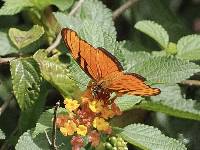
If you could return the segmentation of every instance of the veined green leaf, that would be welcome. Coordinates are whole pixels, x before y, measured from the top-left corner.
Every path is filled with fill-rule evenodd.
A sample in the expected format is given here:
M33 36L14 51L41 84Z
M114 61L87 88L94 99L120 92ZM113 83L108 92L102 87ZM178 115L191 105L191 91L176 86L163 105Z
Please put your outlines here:
M19 135L20 135L29 129L34 128L37 121L44 109L47 95L50 87L48 83L47 85L47 82L43 80L41 83L40 87L40 91L39 95L35 101L35 102L31 104L31 106L26 108L26 110L21 111L21 113L20 117L18 121L18 131Z
M0 56L2 56L13 53L17 53L17 51L11 44L11 43L8 38L7 34L3 32L0 32L0 46L1 44L0 49Z
M0 130L0 139L5 139L5 135L1 129Z
M177 46L177 53L178 51L177 56L180 58L190 60L199 60L200 58L200 35L190 35L183 37L178 41Z
M154 57L147 60L142 62L143 63L138 63L134 66L130 70L143 76L149 80L155 83L177 83L183 80L188 78L200 70L199 66L186 60L176 59L178 58L172 57Z
M9 34L10 38L15 45L16 45L18 49L20 49L27 46L32 43L39 39L44 33L44 31L43 27L36 25L35 25L28 31L22 31L18 29L14 28L10 28L9 30Z
M4 0L5 2L4 4L0 10L0 15L13 15L18 13L23 9L27 7L32 7L33 5L31 1L29 0Z
M50 5L54 5L58 7L61 11L63 11L67 9L72 6L72 5L74 1L75 0L66 0L68 1L64 0L58 0L60 1L56 0L50 0L49 6Z
M76 31L79 31L80 27L81 29L82 22L81 24L81 19L76 17L67 15L65 13L57 12L52 13L54 14L54 15L61 27L67 27Z
M21 137L20 137L16 146L15 147L16 150L26 150L27 149L27 145L29 149L36 150L40 150L42 149L38 147L34 142L31 136L30 131L25 132Z
M143 98L138 96L127 95L123 95L125 96L119 97L116 99L116 104L119 106L120 110L125 111L132 109L134 106L135 105L141 102Z
M32 134L33 138L37 137L37 135L42 134L44 134L45 129L46 131L50 129L52 129L52 121L54 110L55 109L50 109L48 110L44 112L43 112L38 121L34 130ZM67 110L64 108L58 108L57 113L58 117L61 114L67 114Z
M106 31L108 34L116 39L116 32L112 18L112 12L101 2L97 0L85 0L82 5L79 12L77 12L75 17L71 17L66 15L63 13L54 13L55 16L58 21L61 25L63 27L67 27L72 29L79 33L79 29L82 28L82 23L83 25L83 26L87 26L87 24L89 24L89 28L88 31L91 30L93 25L101 27L104 32ZM96 28L95 26L92 36L93 35L94 35Z
M68 1L64 0L41 0L43 1L39 0L32 0L32 2L34 5L36 7L41 10L42 10L48 6L50 5L54 5L58 7L59 9L63 11L67 9L72 5L74 0L66 0Z
M38 121L34 130L31 135L35 143L42 149L48 149L49 145L46 138L45 131L46 131L49 136L50 137L51 137L52 125L52 119L54 115L54 109L50 109L44 112L43 112ZM63 136L57 129L56 140L57 145L61 145L59 147L59 149L71 149L71 145L70 143L71 137L69 136ZM61 115L65 115L67 114L67 110L64 108L58 108L57 112L57 116Z
M200 120L200 103L194 100L188 99L187 100L182 97L180 87L177 86L179 85L156 85L160 90L161 88L161 92L159 95L151 97L151 101L143 101L138 105L133 106L133 107L138 108L161 112L174 116L182 118L192 119L196 120Z
M151 58L152 56L151 57L150 53L144 51L132 52L127 50L123 50L122 52L124 56L125 60L124 61L126 66L125 67L127 72L129 72L129 69L131 72L132 67L133 67L137 64L139 64Z
M39 94L40 90L40 84L41 80L39 68L36 62L31 58L26 58L24 59L16 59L12 61L11 62L11 70L13 89L14 93L16 97L17 101L19 105L22 110L25 110L31 107L38 99Z
M76 83L72 80L68 68L67 70L67 65L60 62L58 58L54 57L53 58L49 58L47 57L47 53L42 50L38 50L34 55L34 59L38 62L43 78L53 85L53 86L59 90L64 97L68 96L72 96L74 94L74 90L77 89Z
M43 0L42 1L38 0L3 0L6 2L0 10L0 15L14 15L18 13L24 9L27 8L32 7L36 7L38 9L42 10L46 8L46 7L50 5L54 5L58 7L59 9L63 11L67 9L72 5L74 0Z
M79 12L75 15L81 18L81 20L89 20L96 23L102 27L105 31L109 32L110 35L114 35L116 39L116 29L115 31L114 23L112 17L112 13L110 9L106 8L106 7L101 1L95 0L85 0L81 7Z
M153 150L176 150L174 149L182 150L186 150L186 146L177 140L172 138L170 138L161 133L161 131L154 127L142 124L132 124L127 126L126 126L121 133L118 134L123 138L123 139L136 146L142 149Z
M152 21L144 20L142 21L140 21L135 24L135 28L140 31L146 34L152 38L157 42L164 48L167 48L168 47L169 39L168 33L166 31L162 26Z
M90 79L86 74L75 61L72 61L70 66L69 67L70 72L73 77L73 78L77 83L77 84L82 91L83 91L87 88L88 82L89 84Z

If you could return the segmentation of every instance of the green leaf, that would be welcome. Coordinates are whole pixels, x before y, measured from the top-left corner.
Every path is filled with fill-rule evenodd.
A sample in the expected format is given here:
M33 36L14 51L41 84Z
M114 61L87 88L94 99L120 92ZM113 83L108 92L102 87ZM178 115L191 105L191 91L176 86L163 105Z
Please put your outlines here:
M114 23L112 17L112 13L110 9L106 8L106 7L101 1L95 0L85 0L81 7L79 12L75 15L81 18L81 20L89 20L96 23L102 27L103 29L111 34L114 34L116 37L116 31L114 27Z
M155 83L177 83L183 80L188 78L200 70L199 66L186 60L176 59L178 58L172 57L154 57L146 60L141 63L137 63L135 66L134 65L130 71L136 72L137 73L143 76L149 80Z
M18 49L20 49L27 46L32 43L39 39L44 33L44 31L43 27L36 25L35 25L28 31L22 31L18 29L14 28L10 28L9 30L9 34L10 38L15 45L16 45Z
M170 36L170 40L173 41L178 41L181 37L190 33L191 33L190 29L189 28L186 24L182 18L172 12L171 6L172 6L169 1L157 0L146 0L148 1L143 0L136 4L134 8L135 9L130 9L132 15L130 16L135 19L134 21L148 20L152 20L162 25L168 32ZM145 42L142 43L145 45ZM144 38L140 39L143 40L143 39Z
M152 38L157 42L164 48L167 48L168 47L169 39L168 33L166 31L162 26L152 21L144 20L142 21L140 21L135 24L135 28L140 31L146 34Z
M178 41L177 46L177 53L178 51L177 55L179 58L191 60L199 60L200 58L200 35L190 35L183 37Z
M134 106L135 105L141 102L143 98L142 98L138 96L125 95L121 97L118 97L116 100L116 104L119 106L120 110L125 111L132 109Z
M60 1L56 0L50 0L50 3L49 4L57 6L61 11L63 11L71 7L74 1L75 0L66 0L68 1L64 0L58 0Z
M88 24L93 26L95 23L95 26L98 26L100 27L110 35L116 39L116 32L112 18L112 12L101 2L97 0L85 0L81 7L79 12L77 12L75 17L68 16L63 13L54 13L55 16L58 21L62 27L67 27L72 29L78 32L79 34L79 29L82 28L82 23L83 25L83 27ZM95 27L92 35L94 35L96 28L97 27ZM90 25L88 31L92 29L92 28Z
M77 83L77 84L82 91L83 91L87 88L88 82L89 84L90 79L86 74L75 61L72 61L70 66L69 67L70 72L73 77L73 78Z
M54 110L55 109L50 109L48 110L44 112L43 112L38 121L32 135L34 139L37 135L38 135L42 133L43 134L46 129L46 131L52 128L52 121ZM64 108L58 108L57 113L57 115L62 114L66 114L67 112L68 111Z
M39 68L36 62L31 58L27 58L23 59L16 59L12 61L11 62L11 70L13 89L14 93L16 97L17 101L19 105L22 110L25 110L29 108L38 100L40 89L40 84L41 80Z
M32 7L33 5L31 1L29 0L4 0L5 2L1 9L0 10L0 15L14 15L18 13L23 9L27 7Z
M81 28L82 24L81 23L81 19L79 19L79 18L67 15L64 13L59 12L55 12L53 13L58 22L61 26L62 27L67 27L76 31L77 31Z
M34 142L31 136L30 131L25 132L21 137L20 137L16 146L15 147L16 150L27 150L27 148L28 146L28 149L33 150L40 150L42 149L38 147Z
M133 106L136 108L145 109L158 112L162 112L170 115L182 118L184 118L196 120L200 120L200 103L194 100L188 99L187 100L182 97L180 88L176 85L157 85L155 86L161 89L161 93L157 96L153 97L151 97L152 101L143 101L138 105Z
M34 5L34 6L41 10L46 8L46 7L50 5L54 5L58 7L61 11L63 11L67 9L72 5L74 0L66 0L68 1L64 0L41 0L43 1L39 0L34 0L32 1Z
M174 149L182 150L186 150L186 146L177 140L172 138L170 138L162 134L161 131L154 127L142 124L132 124L127 126L126 126L121 133L118 134L123 138L123 139L136 146L142 149L155 150L176 150Z
M134 67L136 64L139 64L151 58L152 56L151 57L150 53L143 51L136 52L132 52L127 50L122 51L123 54L125 59L124 61L126 70L128 73L130 69L131 71L133 66Z
M0 32L0 46L1 44L0 49L0 56L8 55L9 54L13 53L17 53L17 51L11 44L11 43L8 38L7 34L3 32Z
M40 89L41 89L38 97L35 101L30 107L23 111L21 111L20 117L18 121L18 132L17 136L21 135L23 133L29 129L30 129L36 126L35 125L38 119L43 111L45 106L46 98L50 88L49 84L46 83L48 82L43 81L41 84Z
M42 115L40 117L32 134L32 137L35 143L37 143L38 146L43 149L48 149L49 145L47 142L47 137L46 139L45 130L51 139L52 125L52 119L54 115L54 109L50 109L42 113ZM56 137L56 142L58 146L59 144L59 149L71 149L71 145L70 142L71 136L67 136L67 137L62 135L59 130L57 130ZM58 117L61 114L67 114L67 110L64 108L58 108L57 113Z
M67 9L72 5L74 0L56 0L41 0L43 1L37 0L4 0L5 2L3 6L0 10L0 15L14 15L18 13L24 9L26 8L35 7L40 10L42 10L46 8L46 7L50 5L54 5L58 7L59 9L63 11Z
M47 53L43 50L39 50L33 55L34 59L38 62L43 78L53 85L53 86L59 90L64 97L74 95L75 88L77 92L77 87L75 83L71 78L72 78L70 74L66 64L60 62L58 58L59 57L47 57Z
M5 134L4 133L0 128L0 140L3 139L5 139Z

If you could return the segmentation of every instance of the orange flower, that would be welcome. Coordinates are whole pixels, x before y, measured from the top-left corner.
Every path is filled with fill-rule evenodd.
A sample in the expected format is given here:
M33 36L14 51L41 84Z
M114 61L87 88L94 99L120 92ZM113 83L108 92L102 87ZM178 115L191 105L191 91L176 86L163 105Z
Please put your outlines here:
M63 115L59 115L56 120L56 125L58 128L63 127L65 122L67 121L68 117L69 116Z
M89 142L91 142L91 145L95 147L98 145L99 145L100 141L100 134L95 130L94 130L90 132L88 136Z
M93 128L94 126L97 130L101 131L105 131L108 130L110 126L109 127L109 123L104 120L104 119L99 117L95 117L94 121L93 122Z
M72 150L81 150L81 147L85 146L84 145L84 141L82 137L78 136L73 136L71 140L72 148Z
M84 136L87 134L87 127L83 125L79 125L77 128L77 134Z
M77 109L80 105L80 103L79 105L77 100L74 100L67 98L64 100L65 108L71 112Z
M101 112L101 117L103 117L105 119L112 118L115 114L112 110L107 107L105 107Z
M94 101L89 102L89 107L92 112L99 113L103 108L103 101L98 101L94 100Z
M64 124L64 127L61 127L60 130L64 136L71 135L73 135L77 128L75 123L73 121L69 120Z

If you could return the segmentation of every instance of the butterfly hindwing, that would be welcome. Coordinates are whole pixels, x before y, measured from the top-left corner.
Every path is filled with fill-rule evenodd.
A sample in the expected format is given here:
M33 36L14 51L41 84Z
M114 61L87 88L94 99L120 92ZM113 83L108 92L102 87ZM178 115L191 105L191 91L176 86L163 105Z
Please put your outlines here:
M113 74L109 77L106 78L108 79L104 79L104 86L110 90L118 93L125 94L127 93L128 94L140 96L149 96L156 95L160 93L160 90L156 88L153 88L146 84L145 83L144 81L145 79L141 77L141 76L137 74L119 72L114 74Z

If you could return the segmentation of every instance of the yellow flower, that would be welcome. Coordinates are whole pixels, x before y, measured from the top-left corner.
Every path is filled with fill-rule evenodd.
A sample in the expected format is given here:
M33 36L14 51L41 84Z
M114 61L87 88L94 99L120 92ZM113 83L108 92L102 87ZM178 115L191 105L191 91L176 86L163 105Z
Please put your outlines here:
M87 127L83 125L79 125L77 128L77 134L84 136L86 135L87 131Z
M103 101L91 101L93 102L89 102L89 106L90 110L91 110L96 113L102 112L101 111L103 108Z
M79 105L77 100L74 100L67 98L64 100L65 108L67 109L71 112L77 109L80 105L80 103Z
M73 121L69 120L67 120L69 121L65 123L63 128L62 126L60 129L60 130L64 136L71 135L73 135L76 130L77 130L77 126L76 125Z
M104 120L104 119L99 117L95 117L94 121L93 122L93 128L94 126L97 130L101 131L105 131L108 130L110 126L109 127L109 123Z

